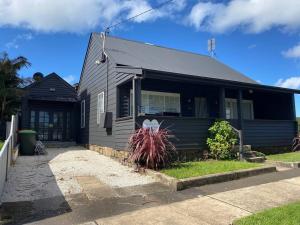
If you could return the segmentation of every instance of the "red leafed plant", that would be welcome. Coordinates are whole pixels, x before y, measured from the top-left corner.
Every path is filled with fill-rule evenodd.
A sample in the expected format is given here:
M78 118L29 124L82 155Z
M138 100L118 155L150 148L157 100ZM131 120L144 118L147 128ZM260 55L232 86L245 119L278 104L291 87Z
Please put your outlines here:
M150 128L138 128L135 132L131 137L129 141L129 147L130 151L129 160L135 163L139 166L141 166L152 169L158 169L167 166L171 161L173 156L176 152L175 146L170 142L168 138L169 132L167 129L162 129L154 130Z

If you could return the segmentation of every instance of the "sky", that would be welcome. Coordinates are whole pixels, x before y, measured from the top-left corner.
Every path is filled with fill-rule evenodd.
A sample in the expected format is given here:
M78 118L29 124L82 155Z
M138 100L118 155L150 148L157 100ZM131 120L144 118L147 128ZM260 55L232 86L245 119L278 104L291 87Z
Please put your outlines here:
M225 1L191 0L174 0L164 6L111 29L110 35L198 53L207 55L207 39L216 38L216 58L222 62L263 84L298 89L300 88L300 0L229 0ZM168 0L25 0L0 0L0 52L7 52L11 58L19 56L25 56L33 66L20 70L20 77L31 77L34 72L41 72L46 75L52 72L56 72L71 84L78 82L81 71L90 33L103 31L106 27L150 9L158 6ZM296 96L296 106L297 116L300 116L300 97Z

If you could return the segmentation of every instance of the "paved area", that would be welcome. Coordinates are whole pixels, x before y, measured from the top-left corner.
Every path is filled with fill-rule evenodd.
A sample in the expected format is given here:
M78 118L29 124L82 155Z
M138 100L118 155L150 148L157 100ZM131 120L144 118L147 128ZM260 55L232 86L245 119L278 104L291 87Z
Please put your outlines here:
M11 169L9 173L9 180L5 188L2 198L2 202L30 201L47 198L62 196L64 197L76 194L81 194L84 190L84 182L80 184L80 179L85 176L85 180L91 179L91 182L98 181L110 187L114 188L125 187L148 184L154 182L152 178L147 176L143 176L133 172L131 168L122 165L116 161L92 151L79 147L70 147L68 148L53 148L47 150L48 155L38 156L22 156L18 158L16 163Z
M110 224L184 224L229 225L234 219L245 216L263 209L295 201L300 199L300 169L284 170L280 172L260 175L239 180L193 188L177 192L170 191L167 187L148 178L133 173L126 167L120 174L128 176L133 181L127 181L125 177L111 176L112 170L99 170L100 166L95 163L111 161L111 160L94 152L87 151L80 148L72 148L67 151L57 151L51 156L42 156L47 158L34 165L39 167L41 162L48 164L48 170L52 172L52 176L39 181L49 182L50 186L40 184L39 192L30 192L26 189L23 189L26 198L22 197L21 191L16 190L19 201L5 202L0 209L0 222L4 220L10 224L40 224L44 225L57 224L85 224L89 225ZM36 188L35 186L27 186L29 181L22 179L13 184L20 182L21 187ZM126 182L121 185L117 185L120 181L114 181L115 177ZM36 180L36 175L32 169L37 167L32 166L31 175ZM27 157L22 164L28 163L30 168L31 163ZM56 183L57 192L52 192L53 184ZM35 198L27 198L31 193ZM121 167L118 163L112 160L117 166ZM14 190L18 188L10 186ZM44 172L38 175L43 176ZM93 158L89 162L89 157Z
M205 196L201 195L195 198L156 207L144 209L112 217L99 219L94 222L99 225L106 225L111 224L115 225L136 224L159 224L164 225L173 224L224 225L232 224L233 220L262 210L295 201L300 200L300 177L288 179L280 181L232 190Z

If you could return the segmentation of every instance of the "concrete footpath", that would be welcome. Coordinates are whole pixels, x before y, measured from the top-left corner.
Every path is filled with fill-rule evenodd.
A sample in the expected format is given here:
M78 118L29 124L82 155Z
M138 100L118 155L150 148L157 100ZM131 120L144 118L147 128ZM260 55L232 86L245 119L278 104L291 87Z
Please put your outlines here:
M57 196L39 199L33 201L13 202L4 203L0 209L0 213L11 224L36 224L40 225L65 224L120 224L124 225L149 224L186 224L227 225L231 224L233 220L267 208L273 207L300 200L300 169L294 169L274 173L266 174L223 183L192 188L177 192L172 192L166 187L158 183L152 183L127 187L112 187L95 178L85 176L77 177L78 183L84 189L81 193L65 196Z
M117 224L129 224L133 225L138 224L167 224L187 224L191 225L195 224L202 225L228 225L232 223L234 219L240 218L265 209L300 200L300 177L293 177L295 178L285 179L279 181L231 190L208 195L200 194L195 198L160 206L140 210L111 217L99 219L92 223L100 225ZM193 193L195 194L198 189L194 189ZM201 191L200 187L197 191ZM243 180L238 181L242 182Z

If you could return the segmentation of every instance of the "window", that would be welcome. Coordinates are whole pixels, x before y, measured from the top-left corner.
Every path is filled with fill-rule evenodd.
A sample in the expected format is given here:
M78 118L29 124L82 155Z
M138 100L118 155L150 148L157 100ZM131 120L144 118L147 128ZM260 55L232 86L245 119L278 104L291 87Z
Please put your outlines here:
M235 99L226 98L225 100L226 110L226 119L238 119L237 104L237 100ZM243 119L254 119L253 106L253 101L249 100L242 100L242 115Z
M254 118L253 105L253 101L249 100L243 100L242 105L242 109L243 119L253 120Z
M176 113L178 114L181 112L180 107L180 94L176 93L157 92L151 91L142 91L141 108L141 113L150 114ZM131 116L132 114L133 107L132 103L133 99L132 93L132 89L131 91L131 95L130 99L131 107Z
M31 111L30 116L30 127L33 131L35 128L35 111Z
M41 111L39 111L38 116L38 136L39 140L48 140L49 138L49 127L50 117L49 112Z
M208 117L207 102L206 98L202 97L195 97L195 117L202 118L206 118Z
M98 94L97 105L97 124L100 124L101 113L104 113L104 92L102 92Z
M237 100L235 99L226 98L225 101L225 105L226 119L238 119L237 106Z
M81 128L85 128L85 100L82 100L81 103Z

